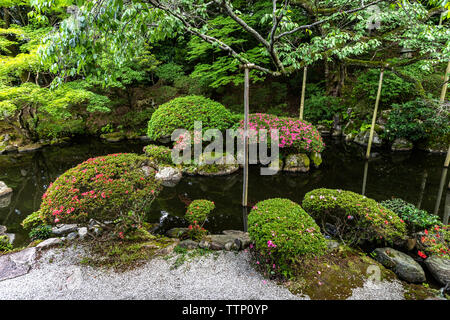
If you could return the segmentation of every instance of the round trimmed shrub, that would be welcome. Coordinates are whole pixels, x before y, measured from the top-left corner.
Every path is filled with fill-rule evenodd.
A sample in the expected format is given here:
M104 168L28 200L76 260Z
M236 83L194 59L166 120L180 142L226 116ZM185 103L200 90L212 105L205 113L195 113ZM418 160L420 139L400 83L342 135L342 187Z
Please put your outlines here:
M309 122L302 120L284 117L279 117L274 115L261 113L249 114L249 129L258 130L263 129L267 130L269 139L268 143L270 146L270 129L279 129L279 148L292 148L300 152L315 152L319 153L324 150L325 146L319 131ZM244 126L244 120L241 120L239 124L239 129L243 130Z
M203 227L208 215L211 211L215 209L215 205L214 202L207 200L201 199L199 200L195 200L189 204L185 217L185 218L190 224L188 228L188 236L192 239L199 240L208 233Z
M42 197L42 202L39 210L34 215L30 222L41 221L46 224L67 223L87 223L91 218L101 221L114 220L120 217L128 215L130 211L136 212L142 215L145 208L149 207L161 188L159 182L155 180L155 173L151 170L142 170L148 163L148 157L133 154L113 154L95 158L91 158L64 173L53 182Z
M272 274L277 273L281 273L286 275L290 273L290 265L294 262L301 256L318 256L325 252L327 247L325 237L320 233L320 228L310 216L296 203L288 199L274 198L259 202L252 209L248 217L248 232L257 252L260 257L257 262L259 264L265 264L267 268Z
M397 240L403 240L406 236L406 226L404 221L394 212L382 206L374 200L353 192L347 191L321 188L308 192L305 196L302 203L303 208L313 217L324 226L328 222L333 224L336 228L336 235L349 243L360 243L366 240L370 241L381 240L392 243Z
M194 121L202 121L202 126L203 130L213 129L224 130L230 128L233 124L233 118L231 113L221 104L210 99L201 96L191 95L193 96L178 97L160 106L153 114L148 124L148 135L152 140L156 140L160 138L170 136L175 129L185 129L190 131L194 131Z
M158 164L172 164L172 158L171 149L165 146L149 145L144 147L144 151L146 155L147 156L151 158L152 158L158 162Z

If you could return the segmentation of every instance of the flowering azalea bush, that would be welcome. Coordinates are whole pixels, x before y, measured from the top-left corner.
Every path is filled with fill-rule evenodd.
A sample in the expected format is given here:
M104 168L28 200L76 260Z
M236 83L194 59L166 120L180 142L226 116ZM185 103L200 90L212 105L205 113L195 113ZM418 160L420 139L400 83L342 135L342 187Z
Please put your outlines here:
M266 272L272 275L277 274L282 274L286 276L290 274L291 264L296 261L299 256L315 256L323 254L326 250L326 241L324 237L321 233L320 228L310 216L297 204L287 199L275 198L262 201L256 204L252 209L248 217L248 230L250 238L254 244L256 263L261 266L265 266Z
M200 240L207 232L203 227L209 213L214 210L215 206L214 202L207 200L202 199L200 200L195 200L189 204L185 217L185 218L190 224L188 228L188 232L187 235L192 239Z
M37 220L46 224L69 223L85 223L92 218L99 221L114 220L123 216L129 216L131 210L143 215L143 209L149 206L161 189L159 182L154 179L155 171L143 170L143 166L147 165L148 158L134 154L112 154L95 158L91 158L64 173L52 183L42 197L42 202L40 208L31 218L24 221L33 225Z
M349 243L359 243L365 240L371 241L380 240L392 243L395 241L404 239L406 236L406 224L396 213L382 206L374 200L350 191L337 190L321 188L308 192L305 196L302 203L303 208L313 217L323 225L328 222L334 225L336 229L334 234Z
M162 105L153 113L148 125L148 135L151 139L156 140L160 138L170 136L175 129L185 129L191 132L194 128L194 121L201 121L203 130L212 129L224 130L230 128L233 124L233 118L231 113L221 104L205 97L192 95L193 96L178 97Z
M450 259L450 226L448 225L443 226L438 224L430 228L424 230L424 234L420 237L419 241L425 253L419 250L418 253L422 258L427 258L427 255L436 255L442 258Z
M319 132L311 123L302 120L277 116L263 113L249 114L249 130L255 130L266 129L270 138L275 138L270 136L269 131L271 129L278 129L279 147L282 148L293 148L300 152L321 152L325 149L325 145ZM244 125L244 120L241 120L239 124L239 129L243 131ZM267 144L271 144L269 140Z

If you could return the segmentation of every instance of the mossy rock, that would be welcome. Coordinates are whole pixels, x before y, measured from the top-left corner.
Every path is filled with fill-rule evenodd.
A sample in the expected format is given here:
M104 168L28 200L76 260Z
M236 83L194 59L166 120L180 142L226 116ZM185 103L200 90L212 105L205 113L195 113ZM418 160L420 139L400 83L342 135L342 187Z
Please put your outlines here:
M367 256L363 253L342 245L338 249L331 250L326 254L319 257L313 257L303 258L295 264L293 277L287 284L288 289L293 293L307 295L312 299L329 300L342 300L351 296L354 289L362 287L367 280L373 275L374 269L379 271L380 281L392 281L396 279L395 274L391 271L385 268L379 263Z
M198 167L198 174L205 176L216 176L227 175L231 174L235 172L240 168L233 156L227 153L222 154L214 153L203 153L200 157Z
M305 154L302 153L298 154L291 154L287 156L285 162L284 166L283 171L292 172L308 172L310 168L310 160L308 156Z
M100 135L100 137L108 142L119 142L126 139L126 135L124 133L120 132L112 132L114 133L109 133Z

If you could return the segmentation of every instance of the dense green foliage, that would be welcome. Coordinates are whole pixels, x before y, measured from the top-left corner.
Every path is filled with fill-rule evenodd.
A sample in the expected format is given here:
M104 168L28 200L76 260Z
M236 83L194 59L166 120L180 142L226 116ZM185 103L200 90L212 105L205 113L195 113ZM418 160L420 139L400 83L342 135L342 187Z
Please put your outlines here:
M278 273L286 275L290 273L290 265L302 256L317 256L323 254L326 249L326 243L325 239L321 233L320 228L308 214L297 204L287 199L274 198L258 202L252 209L248 217L248 230L250 237L254 244L259 258L257 263L265 265L271 274Z
M406 226L404 221L394 212L380 205L374 200L350 191L337 190L321 188L308 192L305 196L302 203L303 208L313 217L324 226L327 222L333 224L336 229L336 236L350 243L361 243L365 241L384 241L390 243L405 238L406 234Z
M395 212L401 219L405 221L411 231L417 231L425 229L437 224L441 224L439 216L433 215L428 213L427 211L416 208L414 205L403 200L398 198L394 198L396 199L382 201L380 205Z
M148 135L151 139L156 140L163 137L171 136L172 132L177 129L185 129L190 131L194 131L194 121L201 121L203 130L213 129L224 130L229 128L233 125L232 115L224 106L217 102L201 96L187 96L174 99L160 106L153 114L148 126Z
M49 225L39 225L31 230L29 234L30 239L33 240L43 240L47 239L51 237L53 233L52 232L52 227Z
M42 203L40 208L30 220L34 221L38 219L43 220L46 224L67 223L86 223L92 218L100 221L111 220L128 217L131 212L135 214L143 215L158 193L160 189L159 183L154 179L154 171L145 171L141 168L147 164L149 158L132 154L113 154L89 159L64 173L53 182L42 197Z
M401 104L393 104L386 126L386 136L391 139L400 138L406 138L412 141L416 141L431 137L442 137L450 134L450 108L428 101L418 99Z

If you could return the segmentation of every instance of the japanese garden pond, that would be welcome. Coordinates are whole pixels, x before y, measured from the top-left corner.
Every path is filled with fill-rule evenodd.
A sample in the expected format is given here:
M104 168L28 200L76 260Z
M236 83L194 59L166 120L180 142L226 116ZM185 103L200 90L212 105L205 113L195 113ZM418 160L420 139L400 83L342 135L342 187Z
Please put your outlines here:
M250 206L264 199L277 197L288 198L300 204L306 192L320 187L345 189L364 194L379 201L395 197L404 199L431 213L436 212L441 217L448 220L450 208L450 193L447 188L450 174L442 181L444 155L429 153L417 150L406 153L394 153L382 150L373 150L379 154L366 164L360 155L365 150L354 144L347 144L339 139L325 139L327 146L323 154L323 162L319 169L313 169L308 173L280 173L270 176L261 176L259 168L255 166L249 168L249 192L248 197ZM8 226L8 232L16 234L15 246L20 246L29 242L27 234L19 224L29 214L39 208L42 195L50 183L66 170L91 157L120 152L129 152L142 153L142 149L147 143L140 141L128 141L116 143L108 143L94 139L86 139L67 146L54 146L30 153L0 155L0 179L14 190L10 203L3 203L4 207L0 207L0 225ZM231 175L218 177L185 176L176 187L164 188L153 205L147 216L149 223L160 223L159 231L163 232L173 227L188 226L183 218L187 203L196 199L208 199L215 202L216 207L205 226L210 231L215 233L229 229L245 229L246 219L246 211L241 207L242 185L242 170Z

